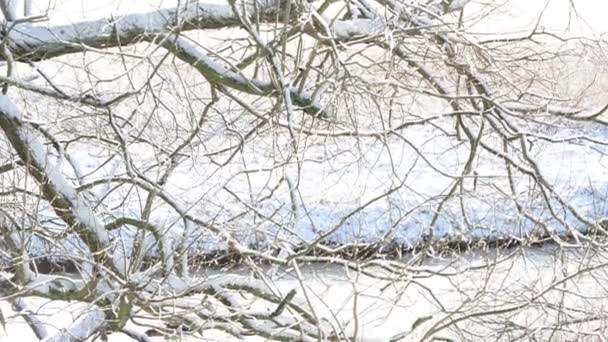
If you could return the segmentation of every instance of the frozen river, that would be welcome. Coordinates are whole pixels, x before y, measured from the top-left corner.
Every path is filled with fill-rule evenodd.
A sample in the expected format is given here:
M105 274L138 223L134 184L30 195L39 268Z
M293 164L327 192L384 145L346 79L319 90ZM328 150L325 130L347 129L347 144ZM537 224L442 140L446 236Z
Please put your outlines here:
M527 340L534 338L541 340L574 340L586 336L593 341L599 340L604 333L608 291L605 286L608 282L606 253L588 249L560 249L553 245L539 248L513 249L500 252L474 252L464 256L428 260L417 266L403 261L402 273L391 281L380 279L334 264L301 265L302 283L292 270L278 270L274 275L272 286L285 293L295 288L301 298L308 298L315 314L330 323L334 328L355 340L368 341L419 341L440 338L458 340ZM5 334L0 341L36 341L34 336L21 317L15 316L8 303L2 302L0 306L8 322ZM69 310L76 311L75 306L66 307L47 305L42 316L57 328L73 320ZM176 336L176 340L201 341L222 341L234 339L218 331L209 331L201 338L181 338ZM226 270L209 270L199 275L211 278L231 273L247 275L250 271L241 266ZM110 335L110 341L129 341L125 334ZM371 275L386 276L377 266L366 269ZM246 341L266 340L247 336ZM161 336L153 339L162 342Z

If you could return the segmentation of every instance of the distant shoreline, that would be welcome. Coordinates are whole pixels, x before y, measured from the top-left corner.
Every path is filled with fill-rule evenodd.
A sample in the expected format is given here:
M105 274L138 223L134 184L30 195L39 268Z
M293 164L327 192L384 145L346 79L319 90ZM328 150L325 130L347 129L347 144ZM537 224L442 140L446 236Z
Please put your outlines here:
M394 243L379 245L374 243L341 245L335 244L312 248L308 253L302 255L307 263L333 263L330 258L336 258L335 262L342 261L356 261L363 262L373 260L400 260L421 252L426 248L432 248L432 256L437 257L447 257L466 253L491 249L510 250L520 247L528 247L559 246L562 242L574 247L577 242L576 238L570 234L563 235L538 236L522 238L514 237L504 237L492 239L458 240L441 239L430 244L422 243L415 247ZM225 250L216 250L190 256L191 266L195 268L205 268L228 267L242 265L244 261L244 256ZM73 261L46 257L39 257L34 260L37 270L41 274L72 273L79 272L77 265ZM601 234L587 234L581 233L580 237L586 240L601 241L608 240L608 236ZM147 268L160 261L160 258L150 257L144 262L143 269ZM251 257L253 261L262 265L271 263L261 257ZM1 265L0 271L12 272L13 267L9 265ZM294 253L300 253L308 247L304 244L294 249ZM271 255L277 255L279 250L273 249ZM320 257L316 261L314 257Z

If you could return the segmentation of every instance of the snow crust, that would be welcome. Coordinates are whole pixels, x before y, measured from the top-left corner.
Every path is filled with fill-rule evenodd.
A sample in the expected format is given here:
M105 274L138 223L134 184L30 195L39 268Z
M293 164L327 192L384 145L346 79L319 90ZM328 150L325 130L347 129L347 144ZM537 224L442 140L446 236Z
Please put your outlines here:
M15 119L21 119L21 112L20 110L10 98L8 95L0 95L0 111L10 118Z

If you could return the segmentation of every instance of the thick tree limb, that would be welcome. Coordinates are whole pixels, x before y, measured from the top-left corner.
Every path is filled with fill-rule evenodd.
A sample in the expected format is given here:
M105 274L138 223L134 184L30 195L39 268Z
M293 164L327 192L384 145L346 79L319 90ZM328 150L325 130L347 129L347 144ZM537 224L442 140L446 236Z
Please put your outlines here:
M104 226L82 196L75 191L73 186L69 184L54 164L49 161L49 157L37 137L31 132L31 128L22 121L22 114L20 109L16 107L6 95L1 95L0 100L0 127L4 132L8 140L32 176L38 183L42 194L52 207L57 215L70 227L74 227L82 239L90 249L93 257L100 265L104 265L114 272L125 273L124 257L114 257L111 252L112 248L108 234Z
M171 51L175 56L191 65L212 82L217 83L251 94L265 96L278 92L277 87L272 82L247 78L242 74L231 71L219 63L214 61L186 38L170 34L167 38L162 40L162 46ZM327 117L325 110L322 105L313 98L313 94L309 93L299 92L295 86L289 89L292 101L297 105L302 107L304 111L312 115Z
M139 42L143 35L153 35L172 30L215 29L238 25L238 20L228 5L214 4L206 2L194 2L184 8L159 9L151 12L130 14L110 19L87 20L72 24L51 26L47 23L33 24L28 23L18 24L9 32L9 40L11 49L17 61L21 60L38 61L85 50L90 47L97 48L108 48L123 45L129 45ZM271 1L266 6L270 8Z
M16 61L37 61L86 50L91 48L102 49L135 44L143 40L156 41L161 36L160 44L172 52L179 58L195 67L200 73L210 80L249 94L265 96L278 92L275 85L268 81L250 79L216 62L186 39L169 32L220 28L241 25L239 18L228 4L224 5L201 2L195 2L183 8L162 9L150 12L125 15L115 18L84 21L68 25L49 26L48 23L30 23L16 24L9 33L8 40L11 52ZM333 39L343 41L366 36L376 36L384 31L383 21L379 19L356 19L334 22L330 30L332 37L322 35L321 40ZM292 100L306 112L314 116L327 117L325 110L311 93L301 92L294 88L290 90ZM280 8L274 0L269 0L257 6L264 14L261 19L275 20L273 12ZM65 96L34 87L30 89L26 85L18 84L23 88L60 98ZM250 16L255 12L253 6L245 9Z
M73 24L61 25L50 25L46 22L40 23L20 23L15 25L9 33L9 44L16 61L39 61L71 53L84 51L91 48L102 49L139 43L145 37L151 37L169 32L216 29L228 27L237 27L242 25L230 5L196 1L182 8L160 9L143 13L134 13L116 17L81 21ZM384 27L380 19L357 19L335 22L331 27L336 40L347 40L355 36L381 33ZM258 1L257 8L263 15L257 19L274 23L276 11L281 9L275 0ZM254 15L256 10L250 2L246 8L247 15Z

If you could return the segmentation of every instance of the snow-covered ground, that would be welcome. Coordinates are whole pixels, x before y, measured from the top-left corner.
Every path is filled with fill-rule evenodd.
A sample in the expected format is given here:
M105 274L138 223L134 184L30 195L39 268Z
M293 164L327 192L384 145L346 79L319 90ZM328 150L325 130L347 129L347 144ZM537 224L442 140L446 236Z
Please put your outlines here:
M419 341L427 332L444 324L457 323L458 329L448 328L432 336L460 340L512 341L517 339L558 340L562 341L584 338L595 341L606 334L606 299L608 295L603 285L607 279L605 266L608 259L606 253L583 249L561 250L552 245L541 248L521 249L497 252L480 252L452 259L437 259L418 266L409 267L417 273L405 273L399 281L387 282L333 265L302 266L305 287L316 314L351 336L356 335L358 341L388 341L393 337L402 336L401 341ZM38 300L40 318L44 318L50 330L66 327L78 318L83 305L54 302L42 305L44 301ZM5 334L0 334L0 341L14 341L27 342L36 340L23 318L16 315L7 302L0 302L0 308L7 322ZM273 284L285 293L295 288L301 297L304 293L293 271L280 272ZM175 339L186 341L214 341L237 340L217 331L208 331L203 336ZM199 275L210 279L230 273L242 273L246 270L211 270ZM114 334L109 337L110 342L130 341L124 334ZM135 321L153 324L154 320L141 317ZM264 341L260 338L247 337L246 341ZM141 331L148 328L135 326L131 324L127 325ZM260 310L274 310L267 306ZM36 299L27 299L32 303L36 303ZM163 341L159 336L154 341ZM467 320L459 321L465 315Z

